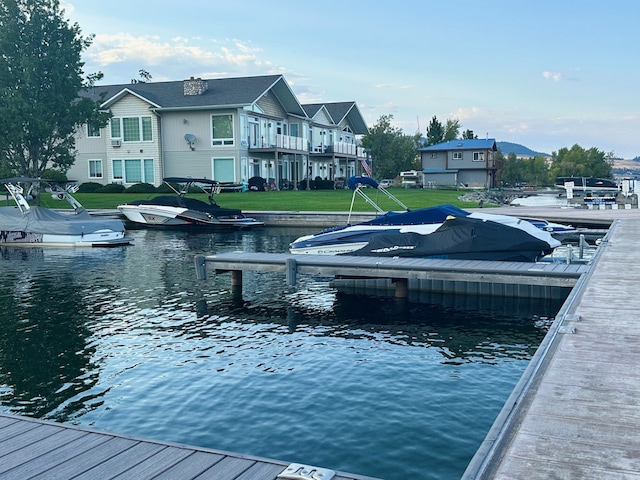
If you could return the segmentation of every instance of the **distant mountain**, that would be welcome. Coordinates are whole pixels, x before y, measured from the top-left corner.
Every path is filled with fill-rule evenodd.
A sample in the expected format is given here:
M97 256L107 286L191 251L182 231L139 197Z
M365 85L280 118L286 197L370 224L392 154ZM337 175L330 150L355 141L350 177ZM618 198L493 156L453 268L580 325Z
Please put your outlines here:
M502 141L495 142L499 150L507 157L510 153L514 153L518 157L551 156L547 153L537 152L530 149L522 145L514 143Z

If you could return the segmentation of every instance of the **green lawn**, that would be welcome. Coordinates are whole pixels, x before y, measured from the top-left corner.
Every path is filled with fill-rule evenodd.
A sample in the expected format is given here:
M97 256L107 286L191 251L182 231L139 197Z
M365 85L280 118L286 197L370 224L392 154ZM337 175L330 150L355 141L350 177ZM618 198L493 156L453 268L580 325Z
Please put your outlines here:
M353 191L346 189L340 190L285 191L221 193L215 196L216 202L223 207L236 208L248 211L349 211ZM478 206L476 202L463 202L457 199L463 191L428 189L410 189L397 188L388 190L411 209L421 208L448 203L464 208ZM112 209L123 203L138 199L152 198L155 194L111 194L86 193L73 195L88 209ZM383 194L372 189L367 189L366 193L385 210L400 210L400 208ZM361 196L356 196L353 210L363 212L375 211ZM43 196L41 205L53 208L63 208L63 202L53 200L47 196ZM189 195L206 201L206 195Z

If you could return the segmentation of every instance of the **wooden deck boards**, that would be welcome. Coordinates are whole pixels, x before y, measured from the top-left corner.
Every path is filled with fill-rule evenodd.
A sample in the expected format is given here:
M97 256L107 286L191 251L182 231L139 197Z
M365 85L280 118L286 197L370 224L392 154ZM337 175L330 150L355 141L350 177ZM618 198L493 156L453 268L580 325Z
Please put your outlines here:
M560 478L601 479L640 479L640 357L640 310L638 306L638 293L640 289L640 219L617 220L590 273L573 293L574 299L557 328L570 327L574 333L558 334L552 339L548 352L539 362L530 384L517 399L510 399L504 409L513 408L503 425L495 424L486 441L486 452L478 452L464 478L512 479L517 478L537 479Z
M155 479L274 480L290 465L282 461L246 456L194 447L143 440L12 415L0 414L0 478L7 480L39 479L43 480L92 479L98 480L115 479ZM366 480L372 478L337 472L333 480Z

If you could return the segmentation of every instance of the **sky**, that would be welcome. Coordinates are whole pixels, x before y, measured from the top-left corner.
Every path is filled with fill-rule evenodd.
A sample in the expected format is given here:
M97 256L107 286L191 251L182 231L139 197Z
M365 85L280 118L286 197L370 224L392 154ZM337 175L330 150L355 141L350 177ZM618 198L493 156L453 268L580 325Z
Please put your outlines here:
M103 72L102 84L130 83L142 69L150 73L153 81L179 81L191 77L212 78L282 74L301 103L355 101L370 128L384 115L392 116L392 125L408 135L425 132L434 115L444 125L448 119L460 121L461 132L470 129L479 137L519 143L535 151L548 154L577 144L630 160L640 154L640 3L635 0L438 0L348 1L316 4L287 0L269 2L262 0L153 0L108 0L60 0L69 22L78 24L84 36L94 35L92 44L83 54L85 74Z

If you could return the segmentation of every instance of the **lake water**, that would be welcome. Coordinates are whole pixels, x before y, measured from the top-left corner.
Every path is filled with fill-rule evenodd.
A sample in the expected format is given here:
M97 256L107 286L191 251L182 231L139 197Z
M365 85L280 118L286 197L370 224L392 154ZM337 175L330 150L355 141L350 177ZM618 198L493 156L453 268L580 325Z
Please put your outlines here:
M544 335L561 302L423 295L409 302L336 292L328 279L300 275L298 286L287 286L282 273L245 273L242 298L230 291L230 275L211 275L204 281L195 280L194 255L230 251L285 252L290 241L309 230L284 228L265 228L252 231L196 234L143 230L129 232L136 244L112 249L0 249L2 280L0 287L0 411L38 417L113 432L278 459L389 479L455 479L461 476Z

